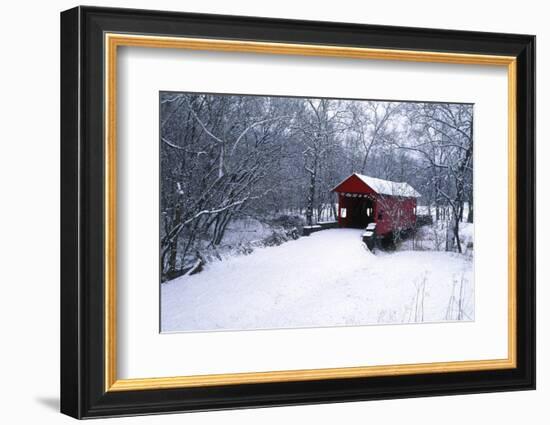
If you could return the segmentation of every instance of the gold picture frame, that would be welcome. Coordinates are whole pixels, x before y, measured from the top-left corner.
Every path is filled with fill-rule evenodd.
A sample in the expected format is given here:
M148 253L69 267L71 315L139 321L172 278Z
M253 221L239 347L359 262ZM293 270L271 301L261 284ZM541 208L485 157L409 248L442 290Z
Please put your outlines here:
M195 386L227 385L357 377L365 377L427 373L505 369L516 367L516 323L515 319L516 301L516 183L516 137L515 128L516 106L516 57L398 50L288 44L242 41L167 37L105 33L105 62L106 82L105 91L107 124L105 138L105 147L107 168L105 192L106 215L105 254L106 271L105 280L105 327L106 391L161 389ZM508 358L503 359L355 367L279 371L134 379L116 379L116 368L116 169L116 126L117 48L122 47L139 47L181 49L312 56L324 56L346 58L476 65L506 66L508 75L508 224L509 228L508 269Z

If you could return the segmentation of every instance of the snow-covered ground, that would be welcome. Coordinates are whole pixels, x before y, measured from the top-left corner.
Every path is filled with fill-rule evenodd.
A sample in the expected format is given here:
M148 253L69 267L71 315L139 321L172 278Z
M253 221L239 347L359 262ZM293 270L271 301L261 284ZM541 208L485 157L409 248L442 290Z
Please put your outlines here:
M474 319L474 298L473 265L471 256L441 251L398 251L391 253L380 252L375 255L366 249L361 241L362 230L350 229L334 229L322 231L278 246L255 249L250 255L242 255L207 264L201 273L191 276L183 276L161 285L161 324L163 332L181 331L234 330L402 323Z

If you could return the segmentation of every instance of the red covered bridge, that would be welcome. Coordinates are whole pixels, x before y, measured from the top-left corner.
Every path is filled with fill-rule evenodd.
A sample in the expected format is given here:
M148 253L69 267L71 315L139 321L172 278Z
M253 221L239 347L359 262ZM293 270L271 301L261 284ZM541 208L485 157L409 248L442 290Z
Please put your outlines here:
M414 188L407 183L401 182L394 182L354 173L331 190L338 193L339 206L338 211L338 223L340 227L366 228L369 223L375 223L377 236L387 236L394 232L413 228L416 221L416 206L417 198L421 196Z

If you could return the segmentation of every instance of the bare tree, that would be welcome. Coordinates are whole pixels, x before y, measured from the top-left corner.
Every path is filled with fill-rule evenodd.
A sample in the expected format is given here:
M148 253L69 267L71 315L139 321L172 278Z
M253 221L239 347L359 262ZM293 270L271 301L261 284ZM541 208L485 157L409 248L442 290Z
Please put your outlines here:
M259 183L271 167L272 160L280 150L280 145L274 142L274 138L280 133L283 127L276 124L290 117L273 115L268 106L258 98L203 96L181 94L169 98L174 110L167 111L168 118L163 124L161 137L167 148L177 151L175 166L164 168L184 170L190 155L199 169L197 173L181 172L170 176L175 184L162 195L172 204L162 212L165 217L164 236L161 240L161 256L167 275L176 268L176 255L181 234L185 233L186 241L183 251L183 257L192 248L196 239L209 235L211 245L220 244L228 224L235 213L242 210L248 203L265 195L268 191L259 187ZM186 145L176 143L173 136L185 137L190 134L196 135L192 140L185 139ZM178 120L170 129L169 122L177 117L185 117L184 121ZM168 220L169 210L173 211Z
M307 98L299 122L292 128L301 136L304 147L302 154L304 161L304 168L309 178L307 191L306 212L307 225L313 224L313 214L315 205L318 200L317 192L319 181L320 170L324 160L334 147L337 139L337 135L342 132L344 123L343 118L347 111L338 108L338 102L333 100L323 99L313 100Z
M409 104L409 117L412 123L411 133L417 137L408 144L400 145L400 148L416 152L422 159L428 163L431 174L432 185L436 193L436 206L439 220L439 204L442 203L450 208L452 215L452 229L457 250L461 253L462 249L459 232L464 210L464 204L472 190L473 150L473 105L433 103L435 104Z

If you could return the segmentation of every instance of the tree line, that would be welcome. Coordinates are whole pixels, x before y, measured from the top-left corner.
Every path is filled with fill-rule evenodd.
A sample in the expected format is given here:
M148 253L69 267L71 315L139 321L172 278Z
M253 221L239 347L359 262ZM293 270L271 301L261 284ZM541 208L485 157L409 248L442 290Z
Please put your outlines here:
M228 226L234 218L253 217L260 220L283 213L304 215L307 224L313 224L323 216L336 217L336 200L330 189L354 172L390 180L407 182L423 195L422 201L438 219L451 221L457 251L462 251L458 234L459 223L466 214L468 221L473 221L473 106L468 104L456 104L349 100L160 92L161 260L163 275L167 276L186 261L200 255L200 250L221 245ZM469 209L465 214L465 202Z

